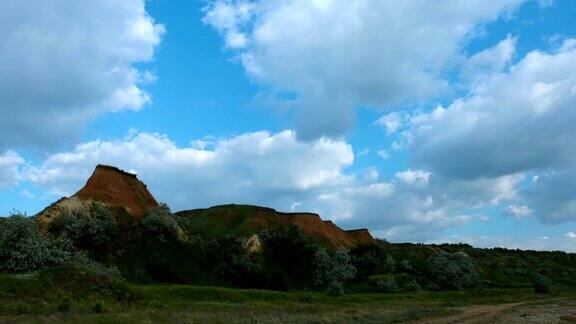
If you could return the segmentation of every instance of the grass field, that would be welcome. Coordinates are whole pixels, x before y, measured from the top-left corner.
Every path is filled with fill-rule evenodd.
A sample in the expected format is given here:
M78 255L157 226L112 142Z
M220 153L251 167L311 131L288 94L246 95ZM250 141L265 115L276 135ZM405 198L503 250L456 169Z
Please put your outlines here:
M385 294L350 294L340 297L329 297L322 293L298 291L286 292L177 285L136 285L123 283L106 285L93 284L90 280L69 286L54 283L46 279L38 280L38 274L23 275L0 275L0 322L32 322L121 323L185 323L195 322L234 323L272 322L295 323L338 323L342 322L387 323L408 321L454 314L460 311L456 307L485 304L516 303L530 301L541 303L561 299L576 299L572 292L560 290L550 295L536 295L529 289L502 289L492 288L453 292L434 292L422 291L411 293ZM83 278L70 278L76 281L81 282Z

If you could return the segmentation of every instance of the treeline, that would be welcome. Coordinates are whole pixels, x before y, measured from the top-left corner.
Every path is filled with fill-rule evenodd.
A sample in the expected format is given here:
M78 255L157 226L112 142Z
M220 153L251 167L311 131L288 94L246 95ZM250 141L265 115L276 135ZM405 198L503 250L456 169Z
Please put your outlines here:
M130 281L144 283L172 283L225 286L281 290L298 289L322 290L332 295L339 295L347 291L377 292L390 293L423 289L434 290L446 290L471 288L483 282L482 264L465 249L454 251L453 246L445 249L409 248L399 251L398 246L383 241L378 244L359 246L351 250L328 250L294 226L262 231L258 236L262 247L256 252L247 247L246 238L227 236L209 239L184 231L186 219L173 215L165 204L150 210L140 222L132 222L131 218L114 215L103 205L94 202L89 212L71 212L60 215L51 222L46 233L39 231L34 219L21 215L0 219L0 272L28 272L66 264L97 264L111 269ZM541 291L550 291L550 280L539 272L525 269L530 275L530 283L538 284Z

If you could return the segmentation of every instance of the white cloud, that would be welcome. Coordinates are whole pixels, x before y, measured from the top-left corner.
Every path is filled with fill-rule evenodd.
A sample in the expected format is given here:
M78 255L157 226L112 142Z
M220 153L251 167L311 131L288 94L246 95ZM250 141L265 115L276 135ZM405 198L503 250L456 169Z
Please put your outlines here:
M98 163L111 164L127 170L135 170L159 198L168 202L176 209L189 208L225 203L239 202L269 205L286 209L306 193L341 185L352 180L342 172L344 168L352 163L354 156L351 147L344 142L321 139L311 142L299 142L291 130L275 134L264 132L250 133L215 141L212 148L178 147L166 137L156 134L138 133L119 141L94 141L77 146L74 151L52 155L39 166L28 169L26 177L32 182L45 187L57 195L70 194L78 190Z
M576 147L573 140L576 136L576 130L573 126L576 118L576 76L572 71L576 70L576 49L551 53L535 51L529 53L506 72L494 74L482 82L475 84L469 96L456 100L446 108L440 107L429 114L417 116L411 119L412 125L410 132L412 140L410 146L416 163L435 173L457 178L495 177L510 174L567 167L576 164Z
M572 232L567 232L569 233L565 234L565 237L571 239L576 239L576 233Z
M426 169L445 179L466 179L477 182L486 179L501 178L512 175L532 174L532 184L520 191L514 189L518 181L501 183L510 194L505 199L514 200L507 209L507 213L522 218L533 214L545 223L558 223L576 220L576 167L576 146L574 141L576 130L573 126L576 120L576 76L571 71L576 70L576 47L563 46L553 52L532 51L505 71L498 71L488 74L475 84L468 96L456 100L446 108L439 107L430 113L412 116L408 130L410 141L407 146L411 151L415 165Z
M390 135L396 133L399 128L403 125L403 122L404 116L397 112L391 112L381 117L377 122L380 126L383 126L386 130L387 134Z
M487 81L483 79L492 77L497 73L504 72L511 62L516 51L517 38L509 36L495 46L477 53L466 59L463 67L460 73L462 78L466 81L471 82L476 82Z
M396 178L408 185L426 186L428 185L431 173L424 170L413 170L409 169L404 171L398 172L395 175Z
M14 152L9 151L0 155L0 189L4 189L18 185L20 177L20 167L25 163L24 159Z
M389 158L389 154L388 153L386 150L378 150L377 153L377 155L381 158L385 160Z
M507 206L507 212L511 215L518 220L522 220L527 218L533 215L533 210L528 207L529 206L521 205L512 205L514 204Z
M258 81L275 89L294 91L299 95L300 103L296 112L296 125L299 136L310 139L321 135L338 136L349 130L354 119L354 108L359 105L386 107L409 100L419 100L433 96L448 88L448 83L441 75L461 53L463 44L474 35L479 27L518 7L522 0L490 1L473 0L469 1L424 2L415 0L396 1L392 0L312 1L284 0L232 1L216 0L206 7L204 21L222 34L228 48L234 48L247 73Z
M164 30L162 26L154 23L153 19L146 13L144 0L127 0L119 2L101 0L83 1L54 0L49 1L22 0L3 3L0 13L0 85L0 147L45 146L72 140L89 120L102 113L129 109L138 110L151 100L149 96L139 85L153 79L151 74L135 69L133 64L151 60Z

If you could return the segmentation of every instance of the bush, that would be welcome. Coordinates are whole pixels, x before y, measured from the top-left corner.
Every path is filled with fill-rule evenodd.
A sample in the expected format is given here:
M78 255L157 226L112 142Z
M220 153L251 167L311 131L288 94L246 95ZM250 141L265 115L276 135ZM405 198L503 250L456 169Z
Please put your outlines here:
M13 215L4 220L0 226L0 271L20 272L36 270L49 266L63 264L74 261L78 255L71 246L70 241L65 238L54 240L50 240L39 231L34 220L34 219L21 215Z
M548 294L552 293L552 284L551 280L547 277L541 274L538 274L534 276L533 285L535 293L544 294Z
M69 313L71 309L71 301L68 299L66 299L59 303L57 307L57 311L60 313Z
M450 253L441 251L432 255L427 262L430 279L442 289L452 289L459 290L475 286L478 280L478 276L475 264L472 259L462 252Z
M344 295L344 288L342 282L338 282L334 281L335 282L331 282L326 289L326 293L327 295L335 297Z
M399 265L399 269L406 272L411 272L413 269L411 264L410 261L405 259L406 260L402 260Z
M179 227L170 210L166 204L161 204L160 206L149 209L140 224L145 233L152 236L156 239L162 241L166 241L172 239L177 239Z
M263 268L266 269L267 277L267 287L274 289L284 290L295 285L298 288L308 287L309 288L314 285L314 274L313 270L315 257L318 247L316 243L296 226L292 225L285 228L278 228L271 230L266 230L261 233Z
M343 283L348 280L352 279L356 274L356 269L352 263L350 256L346 250L337 250L332 257L325 249L319 249L316 253L314 261L314 279L315 285L326 290L330 295L343 295Z
M74 247L79 250L90 251L91 257L100 260L105 258L116 251L119 245L119 232L118 225L107 207L99 203L93 203L89 212L81 210L76 210L72 212L67 212L56 217L49 225L49 232L56 238L64 236L69 239Z
M395 271L396 265L395 259L386 254L383 248L379 245L361 245L351 250L352 261L357 270L357 279L362 280L367 278L372 275L384 273L390 273Z
M413 280L407 283L404 288L407 291L412 292L419 291L421 288L417 281Z
M399 289L394 277L392 276L380 276L375 279L375 285L378 290L379 291L385 293L394 293L398 291Z
M36 279L39 287L45 291L50 291L53 296L63 296L74 299L84 299L92 295L120 300L132 299L133 294L120 275L118 269L105 267L96 263L89 263L85 264L72 264L44 269L39 272Z
M102 313L104 311L104 307L102 302L101 301L97 301L99 302L94 303L92 307L92 311L95 313Z
M302 303L310 303L313 301L313 297L309 290L304 290L298 297L298 301Z

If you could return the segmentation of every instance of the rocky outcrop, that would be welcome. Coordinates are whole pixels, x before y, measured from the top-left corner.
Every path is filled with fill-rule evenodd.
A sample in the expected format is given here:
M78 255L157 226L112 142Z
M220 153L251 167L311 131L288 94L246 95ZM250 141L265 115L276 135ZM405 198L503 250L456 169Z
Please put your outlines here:
M84 187L71 197L85 201L93 201L100 202L110 207L124 207L128 213L138 218L142 218L148 209L160 205L148 190L145 184L140 181L135 174L129 173L115 167L103 165L98 165Z
M135 218L140 220L145 214L147 209L158 206L158 203L148 190L145 184L138 180L137 176L112 166L98 165L83 188L70 197L61 199L48 207L35 216L40 229L46 230L53 219L63 213L76 211L89 213L92 205L95 202L103 204L112 210L122 209Z
M376 244L377 242L375 238L371 235L368 229L364 228L365 229L361 229L347 230L346 233L354 239L357 245L367 245Z

